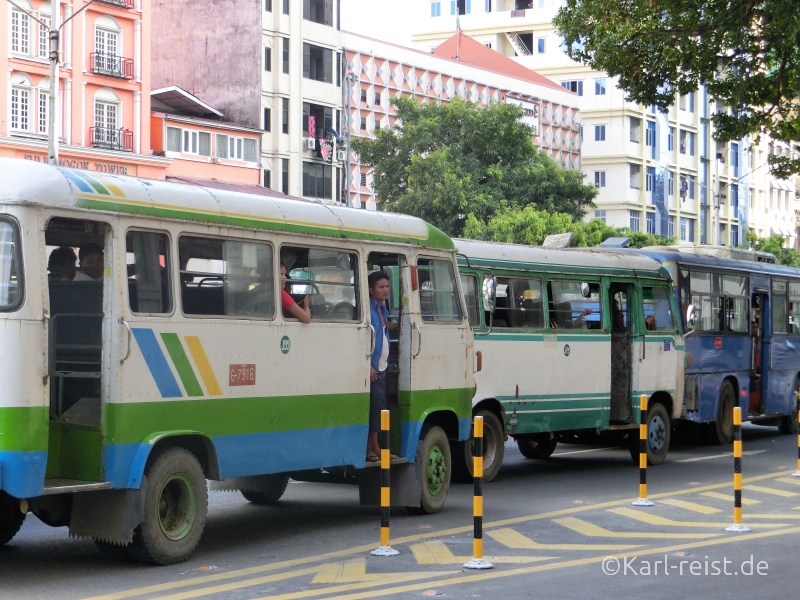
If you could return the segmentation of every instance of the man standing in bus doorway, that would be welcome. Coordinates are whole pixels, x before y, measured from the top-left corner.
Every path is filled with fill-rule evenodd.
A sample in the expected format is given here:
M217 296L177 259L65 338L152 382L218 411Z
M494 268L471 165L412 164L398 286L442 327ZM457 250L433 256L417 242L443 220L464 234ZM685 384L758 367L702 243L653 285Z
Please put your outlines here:
M389 353L389 327L388 318L389 314L386 304L390 291L389 279L386 273L382 271L375 271L368 276L368 284L370 300L370 323L375 332L375 345L371 356L370 373L370 400L368 440L366 462L375 462L380 460L380 446L378 442L378 433L380 429L380 419L381 411L388 409L387 369Z

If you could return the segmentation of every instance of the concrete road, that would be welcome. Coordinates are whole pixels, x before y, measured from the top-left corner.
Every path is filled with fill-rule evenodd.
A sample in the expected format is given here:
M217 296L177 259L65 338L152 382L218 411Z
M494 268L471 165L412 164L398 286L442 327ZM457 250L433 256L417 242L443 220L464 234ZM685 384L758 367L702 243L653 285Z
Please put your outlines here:
M411 598L437 596L444 598L606 598L745 597L758 594L789 598L796 597L796 575L800 552L800 480L789 477L797 467L797 436L780 436L775 428L744 427L744 523L752 530L741 534L724 531L733 522L732 459L728 448L699 445L690 434L677 436L666 464L648 470L648 495L656 504L650 509L630 505L639 496L638 473L625 449L560 445L550 460L525 460L510 441L501 475L485 487L484 554L495 568L473 572L462 567L473 553L472 485L452 485L444 512L420 517L393 510L390 544L401 553L395 558L371 557L368 552L379 545L380 509L359 506L356 487L292 481L283 500L273 508L252 505L236 493L212 493L207 527L199 549L187 563L171 567L152 567L113 560L98 551L91 540L70 539L65 529L51 529L30 515L17 537L0 550L0 599L199 598Z

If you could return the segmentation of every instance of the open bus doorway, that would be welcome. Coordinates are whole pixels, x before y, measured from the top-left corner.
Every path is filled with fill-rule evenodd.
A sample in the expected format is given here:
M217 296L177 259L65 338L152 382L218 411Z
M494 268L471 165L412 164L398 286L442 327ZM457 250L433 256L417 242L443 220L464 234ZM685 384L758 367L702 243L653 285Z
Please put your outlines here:
M609 289L609 312L611 319L611 379L610 422L621 424L633 422L632 395L632 347L631 314L630 308L632 293L632 286L625 284L612 284Z

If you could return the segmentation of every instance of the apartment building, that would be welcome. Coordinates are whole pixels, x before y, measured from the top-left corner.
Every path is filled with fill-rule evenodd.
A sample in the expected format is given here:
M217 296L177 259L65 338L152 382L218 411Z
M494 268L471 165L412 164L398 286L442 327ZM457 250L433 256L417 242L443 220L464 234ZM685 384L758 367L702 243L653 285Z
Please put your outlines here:
M5 32L6 45L0 56L0 66L7 74L6 91L0 95L0 155L45 162L47 158L51 66L49 58L49 34L52 27L60 31L56 128L61 164L85 169L163 179L169 160L151 155L149 119L150 115L150 19L149 0L53 0L49 2L34 0L15 0L16 5L0 0L0 31Z
M347 121L342 125L346 137L374 137L377 130L393 126L395 122L394 108L389 101L393 96L409 96L420 102L448 102L456 96L482 105L492 102L507 102L519 105L523 111L522 121L532 127L534 144L564 168L581 169L580 113L576 94L505 57L466 35L452 34L431 52L427 52L401 46L370 37L344 32L343 37L347 62L345 76L345 113ZM353 206L374 209L376 201L372 187L372 172L358 162L358 156L345 154L349 176L348 195Z
M341 38L338 0L267 0L233 3L214 3L203 0L151 0L153 13L152 60L152 84L155 89L178 86L224 113L226 119L247 128L262 130L261 143L254 160L245 161L260 167L260 183L283 193L325 203L342 202L342 164L334 150L343 103Z
M726 108L709 98L704 88L678 98L666 113L626 101L614 79L569 59L551 21L561 4L561 0L409 0L406 10L415 10L415 29L411 35L415 47L431 50L452 36L457 26L484 45L545 76L577 95L576 102L582 112L582 165L589 182L598 186L597 210L587 217L598 217L612 225L674 237L685 243L717 243L734 246L741 245L745 231L751 230L761 236L783 234L790 246L797 243L796 213L798 196L793 181L774 179L766 165L769 154L787 154L790 150L787 145L763 137L758 143L748 138L725 144L717 144L712 137L711 115Z

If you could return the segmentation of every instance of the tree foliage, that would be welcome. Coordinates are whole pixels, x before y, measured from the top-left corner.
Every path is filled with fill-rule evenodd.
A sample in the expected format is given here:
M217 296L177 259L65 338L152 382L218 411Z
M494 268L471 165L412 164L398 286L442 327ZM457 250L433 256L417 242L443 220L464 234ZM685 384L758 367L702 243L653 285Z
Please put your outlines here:
M481 108L456 96L449 104L419 103L414 99L398 97L392 99L398 120L394 128L377 130L375 140L355 139L350 143L363 164L374 170L374 187L382 209L421 217L451 235L460 235L468 214L483 223L504 208L517 209L533 204L542 211L566 213L571 220L580 219L596 194L596 187L583 184L581 172L563 169L533 145L530 128L520 121L521 107L508 103L493 103Z
M573 222L570 215L536 210L532 205L521 209L504 209L484 224L472 215L468 216L463 235L467 238L498 242L532 245L541 245L547 235L571 232L573 236L571 246L576 247L598 246L602 242L611 237L631 237L631 243L629 247L640 248L645 246L674 244L674 238L663 238L657 235L639 232L633 232L627 228L617 228L609 226L598 218L587 222Z
M793 267L800 267L800 254L795 248L784 248L785 238L781 235L775 234L765 238L759 237L749 231L744 234L744 242L755 250L774 254L777 258L780 264Z
M568 0L553 20L559 32L564 37L570 57L619 78L619 86L631 100L646 105L655 105L664 110L674 102L676 93L686 94L705 84L711 97L723 102L728 110L713 115L717 139L724 141L737 140L748 134L768 133L772 138L790 142L800 141L800 4L795 0ZM770 156L775 174L781 177L800 172L800 160L787 156Z

